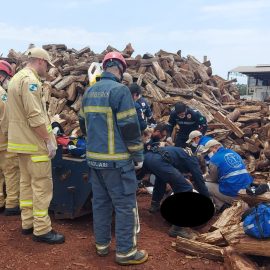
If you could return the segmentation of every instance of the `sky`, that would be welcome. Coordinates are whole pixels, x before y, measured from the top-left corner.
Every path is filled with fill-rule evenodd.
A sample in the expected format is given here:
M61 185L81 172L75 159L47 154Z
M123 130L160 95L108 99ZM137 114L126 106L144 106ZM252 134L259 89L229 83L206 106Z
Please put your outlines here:
M202 62L204 54L208 57L212 64L213 73L227 79L228 71L238 66L262 64L270 64L270 29L269 25L270 1L266 0L166 0L139 0L133 1L111 0L28 0L16 1L1 1L0 32L0 55L5 56L11 48L21 52L25 51L30 43L40 46L51 43L64 43L70 48L80 49L88 45L95 53L101 53L109 44L119 50L123 50L126 44L131 43L135 51L132 56L148 52L153 54L161 49L171 52L182 51L182 56L192 55Z

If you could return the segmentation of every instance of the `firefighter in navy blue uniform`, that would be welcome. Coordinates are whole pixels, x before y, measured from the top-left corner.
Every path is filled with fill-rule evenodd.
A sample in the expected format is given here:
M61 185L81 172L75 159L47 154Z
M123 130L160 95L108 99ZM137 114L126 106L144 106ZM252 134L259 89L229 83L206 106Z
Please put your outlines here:
M184 104L180 102L179 102L175 104L175 110L171 112L170 117L168 123L168 129L171 134L173 130L176 125L178 125L180 129L177 133L175 141L175 146L186 147L186 142L188 139L190 133L194 130L198 130L202 132L204 135L207 130L207 122L205 117L199 112L195 110L190 109L189 107Z
M117 52L111 52L105 55L103 62L103 72L101 76L101 80L88 89L84 94L80 116L80 125L87 135L87 161L90 168L90 180L92 185L93 195L92 205L93 209L93 214L94 232L96 243L96 251L99 256L108 256L111 239L111 233L112 213L114 208L115 212L116 258L116 262L122 265L143 263L147 260L148 256L147 252L143 250L137 250L136 235L139 230L138 215L136 200L137 181L134 166L134 162L138 169L143 165L143 148L137 115L129 89L124 85L120 83L124 72L126 68L126 64L125 60L121 54Z
M131 93L132 97L134 101L135 108L137 113L138 119L140 126L140 130L143 131L147 128L147 123L141 106L137 101L140 96L141 92L141 88L138 84L134 83L133 83L128 86Z
M156 124L156 121L154 119L153 114L149 105L147 101L140 95L137 101L138 105L139 104L142 111L144 115L144 117L150 125L151 124Z
M179 147L172 146L160 147L155 146L146 152L145 157L143 169L147 172L150 172L156 176L152 198L151 206L149 210L152 213L157 212L159 209L161 201L166 191L166 184L169 183L174 193L187 192L193 191L192 185L187 181L183 175L183 173L190 173L192 176L192 180L194 184L195 189L200 193L208 197L210 196L207 188L204 181L197 158L191 155L186 151ZM175 226L172 227L175 229Z
M213 139L206 143L204 152L209 153L210 158L209 171L209 176L206 183L207 186L216 206L217 210L220 210L224 204L230 204L237 195L240 189L246 189L253 181L251 176L246 169L246 167L242 159L239 154L232 150L224 148L221 143Z

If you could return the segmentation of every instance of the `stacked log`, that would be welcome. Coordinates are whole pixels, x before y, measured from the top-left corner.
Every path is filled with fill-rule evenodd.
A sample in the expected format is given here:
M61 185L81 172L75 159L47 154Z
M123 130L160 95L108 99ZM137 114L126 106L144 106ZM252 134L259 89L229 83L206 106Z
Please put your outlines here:
M227 80L213 74L210 60L202 63L192 56L183 57L180 52L172 53L161 50L153 55L148 53L132 57L134 50L129 43L121 53L125 58L128 66L127 71L132 77L134 81L143 88L143 94L148 100L152 107L155 118L159 121L167 121L171 109L176 102L181 101L205 115L209 124L208 134L222 142L225 146L233 149L245 159L249 170L258 182L266 182L269 176L270 162L270 148L269 144L270 126L268 122L270 113L268 103L255 101L240 100L239 94L235 85L235 80ZM117 50L109 45L101 54L96 54L88 46L80 50L69 49L63 44L50 44L42 46L51 55L55 68L51 68L45 81L44 90L50 114L53 120L57 119L62 126L66 135L81 135L78 120L78 113L80 109L83 94L88 85L88 68L92 62L101 62L104 56L108 52ZM11 49L6 59L14 65L14 69L19 70L25 63L25 56Z
M221 214L216 222L212 226L207 233L200 234L192 240L179 237L176 240L172 245L176 250L186 253L190 255L223 262L225 269L233 269L237 270L248 269L260 269L254 260L254 257L250 257L249 255L258 256L270 257L270 240L261 240L250 237L244 233L243 226L241 219L243 213L250 207L242 200L238 200L233 205L233 206L227 209ZM265 198L260 198L255 202L263 202ZM246 200L245 196L245 201L252 202L252 198Z

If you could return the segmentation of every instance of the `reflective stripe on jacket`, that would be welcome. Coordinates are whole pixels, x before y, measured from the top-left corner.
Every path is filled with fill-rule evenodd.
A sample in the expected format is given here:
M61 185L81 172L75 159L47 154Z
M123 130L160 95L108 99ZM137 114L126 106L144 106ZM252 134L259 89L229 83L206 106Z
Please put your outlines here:
M141 141L138 120L132 97L128 88L122 84L120 84L112 74L104 71L102 74L101 80L88 89L87 90L84 95L82 103L82 108L80 113L80 117L85 119L85 123L87 134L87 156L90 166L105 166L111 166L113 161L113 166L117 167L125 161L125 162L138 159L139 161L143 159L143 145ZM128 126L132 126L139 130L138 136L134 136L132 133L124 137L121 130ZM128 128L126 128L126 132L128 132Z
M56 143L52 130L46 108L46 104L43 97L42 84L39 77L35 71L29 68L24 68L13 76L9 84L8 93L8 111L13 113L9 113L8 140L8 151L13 152L37 155L42 154L46 154L47 150L45 142L40 138L36 134L31 127L37 127L45 124L50 137Z
M253 180L252 178L246 169L246 167L241 157L233 150L224 148L225 147L220 147L218 150L210 160L210 164L216 165L218 172L219 189L221 193L230 196L236 196L240 189L246 188Z

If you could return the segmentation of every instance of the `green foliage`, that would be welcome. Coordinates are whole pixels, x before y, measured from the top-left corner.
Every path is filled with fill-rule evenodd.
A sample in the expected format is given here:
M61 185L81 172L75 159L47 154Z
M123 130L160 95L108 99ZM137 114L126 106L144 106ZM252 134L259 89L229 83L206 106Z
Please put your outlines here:
M245 84L238 84L240 83L236 84L236 86L240 95L247 95L247 85Z

